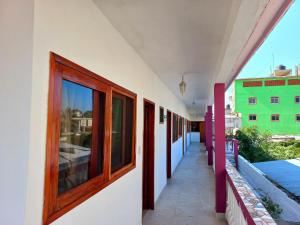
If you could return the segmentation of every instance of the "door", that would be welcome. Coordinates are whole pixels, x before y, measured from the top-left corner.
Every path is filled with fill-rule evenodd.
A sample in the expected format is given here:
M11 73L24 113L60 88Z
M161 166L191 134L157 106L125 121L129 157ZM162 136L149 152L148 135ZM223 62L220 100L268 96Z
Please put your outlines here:
M154 129L155 105L151 101L145 100L144 101L144 123L143 146L143 209L154 209Z
M204 142L205 138L205 122L204 121L200 121L200 142Z
M182 137L182 155L184 156L185 151L184 153L184 151L185 147L184 149L185 144L185 140L184 127L184 118L181 118L182 122L181 120L182 126L181 127L182 131L181 129Z
M187 151L187 119L183 120L185 121L184 126L185 124L184 128L185 140L185 151Z
M167 111L167 132L166 139L167 146L166 150L167 160L166 164L167 170L167 178L171 178L171 128L172 120L171 122L172 117L172 113L169 111Z

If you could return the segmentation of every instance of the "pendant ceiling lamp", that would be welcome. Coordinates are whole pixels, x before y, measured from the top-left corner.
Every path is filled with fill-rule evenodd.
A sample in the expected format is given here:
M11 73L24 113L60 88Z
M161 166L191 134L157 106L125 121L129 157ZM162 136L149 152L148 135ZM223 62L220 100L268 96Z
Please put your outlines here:
M182 96L184 95L186 88L186 83L183 78L183 77L182 75L182 79L180 83L179 84L179 89Z

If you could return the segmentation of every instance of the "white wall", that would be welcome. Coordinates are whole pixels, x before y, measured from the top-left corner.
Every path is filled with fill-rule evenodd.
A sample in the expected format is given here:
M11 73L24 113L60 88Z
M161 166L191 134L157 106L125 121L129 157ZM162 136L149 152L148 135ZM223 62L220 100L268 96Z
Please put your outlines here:
M26 188L26 175L29 144L30 107L32 72L32 57L33 25L33 0L24 1L20 0L1 0L0 3L0 98L1 107L0 112L0 122L1 126L0 133L0 210L0 225L21 225L24 219Z
M183 157L182 144L182 137L175 141L177 142L172 143L171 150L172 151L171 156L172 154L171 161L171 169L172 175L175 170Z
M175 97L111 25L91 0L53 0L43 1L35 0L33 69L30 144L26 214L26 225L41 224L42 215L46 130L48 84L49 74L49 51L53 51L110 80L132 91L137 93L137 147L136 168L63 216L56 220L53 224L76 224L129 225L141 224L142 216L142 157L143 125L143 97L156 102L155 131L155 197L157 198L166 183L166 137L166 121L162 126L158 123L160 105L182 116L189 118L184 104ZM178 162L177 150L173 149L174 165Z
M200 132L191 132L191 142L200 142Z
M191 143L191 133L188 133L187 136L187 147L189 147Z
M296 202L288 197L287 194L278 188L271 182L265 177L264 173L254 166L241 156L240 155L238 159L239 163L239 171L249 183L256 192L263 195L267 194L272 200L274 202L280 205L280 208L283 210L281 214L281 218L287 221L291 221L298 222L300 221L300 205Z

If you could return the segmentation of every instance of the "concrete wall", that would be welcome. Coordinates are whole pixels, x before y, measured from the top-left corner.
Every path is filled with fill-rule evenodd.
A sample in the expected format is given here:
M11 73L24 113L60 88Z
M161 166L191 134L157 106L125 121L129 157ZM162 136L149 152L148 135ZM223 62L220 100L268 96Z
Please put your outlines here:
M235 111L242 114L242 126L247 127L255 125L262 131L268 131L275 135L275 134L282 135L300 135L300 123L296 121L295 116L300 112L300 104L295 104L295 96L299 96L299 85L288 85L288 80L293 79L300 79L299 77L272 77L268 78L246 80L247 81L262 81L263 85L261 86L248 88L243 87L244 80L236 80L234 85L235 91ZM270 80L283 80L286 84L282 86L265 86L264 82ZM280 97L280 104L270 104L270 97L275 96ZM272 122L270 118L272 114L280 114L280 122ZM253 96L257 98L257 104L253 105L248 105L248 98ZM257 121L249 121L248 116L250 114L257 114Z
M13 140L19 152L7 154L7 162L1 170L7 172L10 165L17 165L17 178L7 178L7 182L13 180L14 187L10 185L6 188L17 188L8 193L18 192L15 199L19 201L10 206L8 201L3 201L15 215L16 211L20 212L13 225L36 225L41 224L42 218L46 135L49 68L49 52L52 51L132 91L137 93L137 113L136 168L55 221L54 224L90 225L94 224L113 225L134 225L142 223L142 154L143 132L143 97L156 103L155 130L155 198L156 200L166 183L166 122L159 125L159 106L166 108L184 117L189 118L185 105L175 97L132 48L113 27L91 0L58 0L44 1L34 0L33 63L32 80L28 69L28 77L21 66L18 72L18 77L22 77L21 82L16 84L14 77L9 78L7 90L14 86L17 91L14 96L19 105L15 109L14 121L9 123L12 129L6 137L13 137L13 131L21 132L19 140L7 138L7 143L1 146L1 149L9 149ZM176 168L182 157L182 144L180 139L172 145L172 172ZM25 222L22 222L21 214L24 210L25 185L27 179ZM27 177L25 162L28 157L28 172ZM31 66L30 59L26 64L26 68ZM1 212L5 209L1 199ZM13 116L7 111L6 118ZM24 152L29 143L29 152ZM15 117L21 120L15 124ZM24 26L24 20L18 23ZM26 60L32 58L26 55ZM0 223L6 225L10 223Z
M249 183L257 193L263 194L267 194L272 200L274 202L280 205L280 206L283 211L281 215L281 218L287 221L291 221L300 222L300 205L296 202L288 197L283 191L278 188L266 178L263 172L258 169L241 156L239 156L239 171Z
M0 186L0 225L18 225L24 223L24 218L26 195L27 171L29 144L30 116L31 94L32 68L33 25L33 0L24 1L20 0L0 0L0 42L0 100L1 104L0 117L0 122L1 126L0 133L0 175L1 179Z

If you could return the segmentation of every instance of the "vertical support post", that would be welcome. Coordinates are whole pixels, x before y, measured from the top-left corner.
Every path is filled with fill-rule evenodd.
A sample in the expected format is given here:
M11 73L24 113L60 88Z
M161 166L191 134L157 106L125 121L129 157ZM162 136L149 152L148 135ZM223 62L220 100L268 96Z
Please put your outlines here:
M206 112L204 117L205 123L205 134L204 143L206 147L206 152L207 150L207 112Z
M214 106L215 128L215 189L216 213L225 213L226 207L226 177L225 164L226 160L225 149L225 105L224 107L225 102L224 98L225 92L225 83L216 83L214 87Z
M238 140L234 139L233 138L233 143L234 157L237 170L238 168L238 148L239 148L238 144Z
M212 106L208 106L207 109L207 126L206 130L207 136L207 145L206 145L208 153L208 165L213 165L213 151L212 134Z

